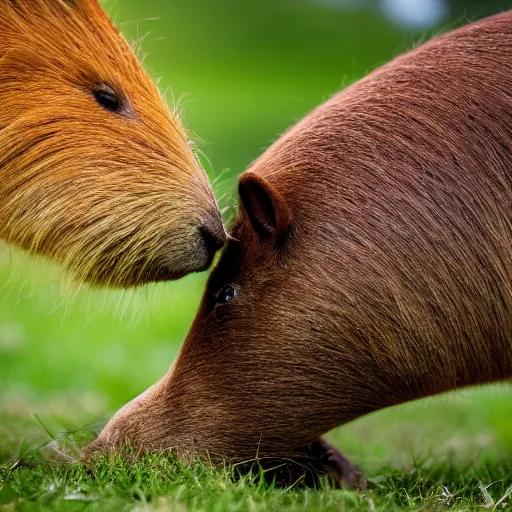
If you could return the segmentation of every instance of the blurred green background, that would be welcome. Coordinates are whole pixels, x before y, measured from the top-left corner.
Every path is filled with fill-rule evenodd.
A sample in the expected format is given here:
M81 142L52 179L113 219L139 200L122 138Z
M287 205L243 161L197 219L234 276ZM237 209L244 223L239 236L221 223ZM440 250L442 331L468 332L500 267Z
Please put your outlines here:
M141 42L143 61L153 77L157 79L171 106L179 102L185 123L202 152L202 162L210 176L222 208L235 204L233 193L237 175L283 131L330 95L398 54L440 31L512 6L512 1L414 0L262 0L256 2L219 0L116 0L103 3L128 40ZM30 443L45 436L35 418L36 414L51 431L87 424L107 415L159 379L170 365L194 316L206 275L191 276L177 283L156 285L132 292L110 292L73 288L55 267L10 248L0 246L0 460L9 458L21 443ZM464 449L471 453L484 447L495 451L512 444L508 418L512 417L512 393L506 384L457 394L378 413L333 433L349 449L373 442L372 456L406 453L409 448L428 452L460 447L460 430L466 432Z

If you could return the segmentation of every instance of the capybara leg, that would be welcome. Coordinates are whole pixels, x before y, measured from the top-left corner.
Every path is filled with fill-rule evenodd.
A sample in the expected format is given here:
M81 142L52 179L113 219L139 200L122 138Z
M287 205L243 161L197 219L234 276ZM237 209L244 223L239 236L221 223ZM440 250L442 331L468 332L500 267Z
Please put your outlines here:
M323 439L318 439L306 447L299 450L289 457L264 457L258 459L257 464L263 468L265 479L269 483L274 482L280 487L297 486L317 487L323 477L327 477L330 484L334 487L362 491L366 490L367 484L364 474L355 466L340 452ZM253 462L247 467L241 466L242 472L256 469Z
M312 443L308 448L311 457L316 460L319 467L319 477L323 474L327 475L331 484L332 485L339 488L343 487L354 490L365 491L367 487L367 481L365 476L359 468L354 465L338 450L323 439L318 439Z

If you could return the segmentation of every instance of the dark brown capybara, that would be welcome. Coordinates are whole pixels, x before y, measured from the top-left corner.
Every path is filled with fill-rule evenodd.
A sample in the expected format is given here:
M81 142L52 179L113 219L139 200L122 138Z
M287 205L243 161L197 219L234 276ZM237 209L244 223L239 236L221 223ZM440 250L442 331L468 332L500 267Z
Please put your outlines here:
M224 254L211 276L195 322L170 372L157 384L118 412L88 451L117 449L125 442L144 449L174 448L179 454L196 453L214 460L240 461L258 457L298 459L309 453L321 468L328 446L315 441L330 429L375 410L449 390L512 377L512 10L448 33L390 62L321 106L283 136L239 180L241 211ZM351 481L355 472L335 455L323 469L338 465L338 475Z
M79 281L116 287L129 287L153 281L174 279L209 266L216 251L224 242L225 234L214 198L206 177L191 151L187 135L176 116L169 111L157 89L126 42L112 24L96 0L0 0L0 240L58 261L70 270Z

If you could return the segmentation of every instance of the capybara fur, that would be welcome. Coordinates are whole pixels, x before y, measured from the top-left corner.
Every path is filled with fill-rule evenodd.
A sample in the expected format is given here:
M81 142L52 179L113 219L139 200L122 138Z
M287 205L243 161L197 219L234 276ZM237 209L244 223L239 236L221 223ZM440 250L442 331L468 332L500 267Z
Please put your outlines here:
M69 269L79 281L116 287L129 287L153 281L172 279L209 267L216 249L224 242L224 232L216 204L206 177L193 155L185 132L176 116L171 114L156 87L143 69L127 43L113 25L96 0L0 0L0 238L6 242L57 261Z
M322 105L282 137L240 177L241 208L229 242L208 283L197 317L171 370L159 383L117 413L89 450L115 450L124 441L146 449L175 448L180 453L191 450L205 457L238 461L258 457L292 457L332 428L375 410L449 390L512 377L512 11L452 31L390 62Z

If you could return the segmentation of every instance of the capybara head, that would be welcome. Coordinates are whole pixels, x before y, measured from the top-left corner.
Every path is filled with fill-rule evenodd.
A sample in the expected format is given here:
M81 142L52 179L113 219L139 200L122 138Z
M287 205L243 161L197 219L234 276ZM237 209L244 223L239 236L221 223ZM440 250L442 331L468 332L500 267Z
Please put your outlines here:
M215 251L224 243L224 230L207 178L195 159L184 130L175 116L170 113L157 89L124 39L114 27L96 0L0 0L0 237L10 243L61 262L79 279L94 284L128 287L152 281L174 279L209 266Z
M512 16L511 12L451 32L386 65L324 104L287 133L239 178L241 209L231 238L210 278L197 316L181 351L166 378L116 414L92 448L111 449L126 441L143 448L173 448L240 460L257 456L292 456L331 428L370 411L458 387L512 376Z

